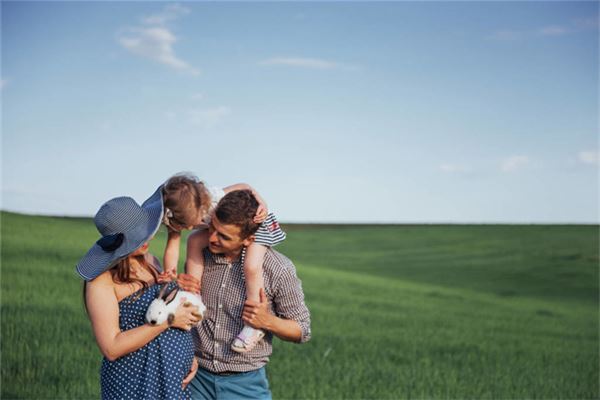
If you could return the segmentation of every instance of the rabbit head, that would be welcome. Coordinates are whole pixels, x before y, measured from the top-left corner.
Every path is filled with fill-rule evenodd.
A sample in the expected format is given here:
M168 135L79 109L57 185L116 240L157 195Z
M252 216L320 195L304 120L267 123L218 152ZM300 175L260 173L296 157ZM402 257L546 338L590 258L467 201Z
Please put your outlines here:
M148 308L146 315L146 321L152 325L160 325L169 319L175 313L167 307L174 299L178 291L177 287L167 292L167 285L165 284L161 289L156 299L154 299Z

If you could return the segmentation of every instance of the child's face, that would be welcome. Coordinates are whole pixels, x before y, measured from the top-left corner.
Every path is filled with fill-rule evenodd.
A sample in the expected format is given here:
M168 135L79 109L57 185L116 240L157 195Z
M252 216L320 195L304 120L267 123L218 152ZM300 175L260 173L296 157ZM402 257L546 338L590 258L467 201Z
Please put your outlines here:
M192 225L187 228L189 230L191 230L198 226L206 224L204 222L204 213L201 211L200 210L193 221L192 219Z

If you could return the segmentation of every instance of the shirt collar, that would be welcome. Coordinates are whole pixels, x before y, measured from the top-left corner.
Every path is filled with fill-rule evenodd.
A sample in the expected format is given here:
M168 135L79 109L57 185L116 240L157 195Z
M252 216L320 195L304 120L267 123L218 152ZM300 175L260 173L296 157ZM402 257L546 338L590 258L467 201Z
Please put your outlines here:
M222 264L224 265L231 264L224 255L212 253L207 246L206 250L208 253L212 258L216 264ZM245 259L246 251L246 247L243 247L243 248L238 259L231 262L233 264L243 264Z

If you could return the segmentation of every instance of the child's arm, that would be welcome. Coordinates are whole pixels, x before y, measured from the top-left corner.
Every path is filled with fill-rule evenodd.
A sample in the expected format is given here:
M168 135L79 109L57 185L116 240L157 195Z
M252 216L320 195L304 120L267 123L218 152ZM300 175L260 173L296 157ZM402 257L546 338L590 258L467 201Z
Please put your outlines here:
M187 254L185 266L185 272L191 275L201 283L204 267L204 260L202 250L208 246L209 234L208 229L194 231L190 234L187 241Z
M168 230L168 237L163 259L163 273L159 274L158 282L170 281L176 277L177 273L177 266L179 258L179 252L181 236L181 233L170 230Z
M245 183L239 183L223 188L223 190L226 194L233 191L240 190L250 190L258 202L259 204L256 215L254 219L254 223L262 223L266 218L268 214L268 209L267 205L265 201L255 189L251 186Z
M259 295L260 289L264 287L262 269L265 255L268 247L257 243L253 243L247 247L244 262L244 272L247 295L247 299L258 302L260 299Z

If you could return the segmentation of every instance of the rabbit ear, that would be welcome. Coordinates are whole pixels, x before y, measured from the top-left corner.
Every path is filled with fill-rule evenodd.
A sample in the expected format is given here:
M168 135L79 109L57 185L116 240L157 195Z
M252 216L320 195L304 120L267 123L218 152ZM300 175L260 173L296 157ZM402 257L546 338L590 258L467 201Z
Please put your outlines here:
M169 292L166 296L164 300L167 305L173 301L179 290L176 286L174 289Z
M163 284L161 288L157 297L157 298L164 299L165 294L168 286L168 284Z

